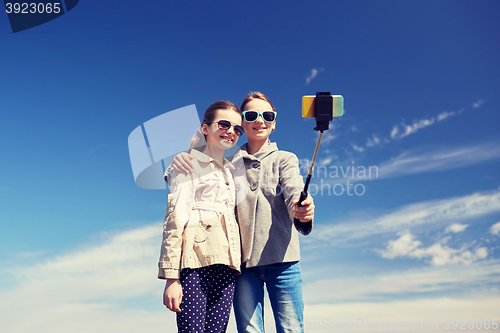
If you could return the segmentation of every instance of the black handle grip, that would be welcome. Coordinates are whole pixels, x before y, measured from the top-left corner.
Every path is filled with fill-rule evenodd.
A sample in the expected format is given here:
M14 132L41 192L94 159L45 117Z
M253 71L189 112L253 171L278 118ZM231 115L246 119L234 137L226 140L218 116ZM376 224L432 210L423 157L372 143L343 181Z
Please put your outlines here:
M304 201L307 197L308 194L307 191L302 191L300 197L298 201L298 207L302 207L302 201Z
M306 199L308 194L307 193L306 191L302 191L299 199L297 205L298 207L302 207L302 206L301 202ZM299 219L295 218L294 219L294 224L296 225L301 223Z

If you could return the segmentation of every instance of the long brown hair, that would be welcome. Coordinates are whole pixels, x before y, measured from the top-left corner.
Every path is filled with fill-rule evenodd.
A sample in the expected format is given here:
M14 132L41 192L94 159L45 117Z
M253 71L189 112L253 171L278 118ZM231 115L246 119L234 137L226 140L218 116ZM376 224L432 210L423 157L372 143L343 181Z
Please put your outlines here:
M208 125L212 124L215 118L217 110L232 110L236 112L241 115L240 109L234 104L228 101L218 100L212 104L205 110L202 121L200 127L191 140L190 149L202 146L206 143L206 138L205 134L201 130L204 123Z
M244 108L251 100L256 99L260 99L267 102L271 105L272 109L272 111L275 111L275 109L272 103L267 96L260 92L250 92L243 100L240 107L240 110L244 110Z

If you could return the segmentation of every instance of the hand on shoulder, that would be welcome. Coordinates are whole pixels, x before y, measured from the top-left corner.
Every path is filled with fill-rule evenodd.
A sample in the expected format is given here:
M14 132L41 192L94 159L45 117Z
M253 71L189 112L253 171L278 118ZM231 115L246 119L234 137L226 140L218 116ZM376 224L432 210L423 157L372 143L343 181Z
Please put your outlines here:
M174 169L175 170L180 173L189 174L193 172L194 171L194 167L192 162L191 161L193 158L190 154L183 152L176 155L173 160L172 165Z

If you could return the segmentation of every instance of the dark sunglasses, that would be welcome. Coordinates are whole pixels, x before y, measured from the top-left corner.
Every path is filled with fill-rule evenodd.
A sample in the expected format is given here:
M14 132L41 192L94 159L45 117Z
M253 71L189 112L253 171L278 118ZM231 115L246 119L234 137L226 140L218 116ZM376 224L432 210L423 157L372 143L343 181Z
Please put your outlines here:
M226 120L220 120L217 122L213 122L218 124L218 128L222 130L228 130L232 127L234 127L234 130L236 134L240 137L244 135L244 128L239 125L234 125L230 122Z
M260 115L265 122L271 123L275 121L277 113L276 111L243 111L242 114L243 117L246 122L254 122L258 119L259 115Z

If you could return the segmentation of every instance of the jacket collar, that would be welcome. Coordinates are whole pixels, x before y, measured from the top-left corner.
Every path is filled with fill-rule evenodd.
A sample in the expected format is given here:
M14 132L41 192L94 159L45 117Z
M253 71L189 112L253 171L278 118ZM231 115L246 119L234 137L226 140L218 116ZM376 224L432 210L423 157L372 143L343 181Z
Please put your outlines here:
M215 160L209 156L200 151L196 149L191 149L190 151L190 155L194 158L201 162L207 163L211 163L212 161L215 163L220 165L220 162ZM232 163L225 158L224 157L224 162L223 167L227 167L229 169L235 169Z
M265 148L258 152L253 155L249 154L248 151L248 143L245 143L240 149L242 157L245 158L252 160L261 160L272 153L279 150L278 149L277 144L274 142L270 142Z

